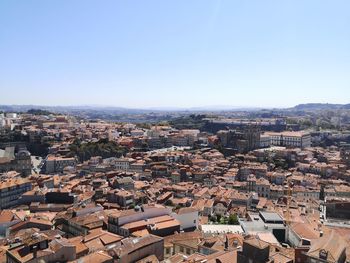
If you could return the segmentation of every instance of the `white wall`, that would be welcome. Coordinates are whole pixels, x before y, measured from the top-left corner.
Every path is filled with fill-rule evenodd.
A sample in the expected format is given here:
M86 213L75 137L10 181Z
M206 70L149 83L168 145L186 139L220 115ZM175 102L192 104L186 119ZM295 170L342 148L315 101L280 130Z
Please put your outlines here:
M193 227L197 228L199 219L198 211L195 211L193 212L181 214L172 213L171 216L176 219L180 222L180 226L181 230L189 228L193 228Z
M287 238L290 244L294 247L295 247L299 246L300 240L300 239L295 233L295 232L290 229L290 226L288 229L287 236L288 234Z

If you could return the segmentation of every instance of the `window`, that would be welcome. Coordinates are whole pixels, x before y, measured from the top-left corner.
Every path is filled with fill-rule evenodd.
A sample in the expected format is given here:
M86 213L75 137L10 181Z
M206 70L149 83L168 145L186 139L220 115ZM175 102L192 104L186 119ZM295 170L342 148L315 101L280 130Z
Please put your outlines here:
M180 247L180 252L184 252L184 248L182 247Z
M166 248L166 254L170 254L170 248Z
M189 255L191 254L191 252L189 248L186 248L186 254Z

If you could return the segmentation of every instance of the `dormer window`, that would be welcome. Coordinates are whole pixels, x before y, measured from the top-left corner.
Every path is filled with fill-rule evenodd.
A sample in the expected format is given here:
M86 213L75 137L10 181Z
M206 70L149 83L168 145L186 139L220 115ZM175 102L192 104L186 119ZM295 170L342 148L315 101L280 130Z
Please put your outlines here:
M319 258L322 259L327 260L328 255L328 251L324 250L323 248L322 250L320 250L319 254Z

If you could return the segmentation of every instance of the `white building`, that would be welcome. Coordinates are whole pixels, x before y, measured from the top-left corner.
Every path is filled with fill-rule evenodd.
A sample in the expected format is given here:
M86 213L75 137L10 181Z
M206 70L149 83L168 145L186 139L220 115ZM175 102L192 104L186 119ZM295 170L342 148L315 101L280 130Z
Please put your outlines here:
M187 208L182 208L176 213L171 214L172 217L176 219L180 222L180 226L181 230L193 230L198 228L199 216L199 214L197 210L193 208L189 207Z
M310 133L302 131L295 132L291 131L285 131L283 132L267 132L263 135L267 135L270 136L271 140L270 139L270 144L276 146L283 146L299 148L303 148L310 147L311 145L311 137Z
M17 113L6 113L6 117L8 118L15 119L17 118Z
M265 148L270 147L271 143L271 137L268 135L264 134L260 136L260 148Z
M128 171L130 169L130 165L134 160L135 159L127 158L118 158L117 160L116 158L114 165L116 170L123 171Z
M255 191L257 192L259 197L271 198L270 197L270 184L268 180L264 178L260 178L256 180L256 182Z

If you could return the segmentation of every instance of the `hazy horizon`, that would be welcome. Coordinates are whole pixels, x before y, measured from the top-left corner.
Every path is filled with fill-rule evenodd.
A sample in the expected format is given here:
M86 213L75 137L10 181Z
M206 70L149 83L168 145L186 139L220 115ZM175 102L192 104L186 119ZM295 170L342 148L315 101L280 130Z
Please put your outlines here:
M95 105L89 104L83 105L53 105L31 104L0 104L0 106L20 107L37 109L54 108L80 109L86 108L97 109L121 109L130 110L161 111L222 111L239 110L237 111L244 110L253 110L251 111L257 110L288 109L292 108L301 104L298 104L287 107L265 107L253 106L217 105L212 105L192 107L178 107L174 106L154 107L128 107L108 105ZM333 104L334 103L326 103L311 102L307 103L302 104ZM345 105L350 104L350 102L343 104L338 105Z
M337 0L331 2L324 0L296 1L229 1L222 0L165 2L160 0L135 2L129 1L107 1L101 2L77 0L71 1L0 1L0 72L0 104L59 106L97 105L130 108L173 108L222 107L287 108L303 103L349 103L350 93L350 17L348 13L350 2Z

